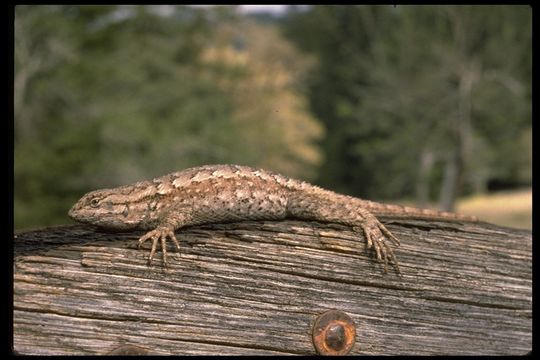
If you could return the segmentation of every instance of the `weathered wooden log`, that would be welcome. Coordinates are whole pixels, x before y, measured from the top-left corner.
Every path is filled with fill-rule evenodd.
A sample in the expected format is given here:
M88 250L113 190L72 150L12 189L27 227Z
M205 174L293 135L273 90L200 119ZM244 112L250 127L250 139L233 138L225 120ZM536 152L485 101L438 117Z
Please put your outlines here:
M356 341L349 354L453 354L525 354L532 349L532 241L530 232L494 226L490 224L382 219L388 228L401 240L402 245L395 250L403 274L399 277L391 267L386 275L361 236L345 226L312 222L284 221L245 222L192 227L176 232L182 247L180 253L169 252L169 268L161 267L161 253L156 254L153 266L147 266L148 252L135 248L141 232L107 233L93 227L80 225L51 228L17 234L15 240L14 289L14 349L20 354L104 354L108 353L191 354L316 354L312 339L313 325L318 315L330 309L340 310L350 316L356 326Z

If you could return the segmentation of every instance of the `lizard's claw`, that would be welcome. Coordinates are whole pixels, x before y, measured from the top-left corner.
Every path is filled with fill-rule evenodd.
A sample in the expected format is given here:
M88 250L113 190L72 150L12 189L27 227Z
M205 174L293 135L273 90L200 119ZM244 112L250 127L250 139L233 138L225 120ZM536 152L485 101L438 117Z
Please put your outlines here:
M179 251L180 247L178 242L175 236L174 231L168 228L157 228L140 237L138 244L139 250L144 242L150 239L152 240L152 245L148 259L148 265L151 265L157 247L158 241L160 241L163 254L163 260L164 266L167 266L167 256L166 243L167 237L173 240L177 250Z
M388 237L398 246L400 245L400 243L399 239L394 236L383 224L379 222L379 228L382 232L382 233Z
M386 237L393 241L396 245L400 245L399 240L382 224L377 220L373 221L366 221L361 227L366 238L368 249L373 248L376 254L377 260L384 262L384 271L387 272L387 267L389 262L392 262L398 274L401 274L397 260L392 249L386 241Z

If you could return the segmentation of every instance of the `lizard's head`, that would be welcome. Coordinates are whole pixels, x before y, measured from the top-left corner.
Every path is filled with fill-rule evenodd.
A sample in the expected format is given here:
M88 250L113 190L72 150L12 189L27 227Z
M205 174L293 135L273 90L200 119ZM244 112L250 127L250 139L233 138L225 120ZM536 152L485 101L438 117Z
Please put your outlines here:
M126 186L113 189L106 189L93 191L86 194L69 209L68 215L73 219L80 222L91 224L110 229L127 230L138 228L143 229L147 228L157 217L155 203L145 191L149 186Z

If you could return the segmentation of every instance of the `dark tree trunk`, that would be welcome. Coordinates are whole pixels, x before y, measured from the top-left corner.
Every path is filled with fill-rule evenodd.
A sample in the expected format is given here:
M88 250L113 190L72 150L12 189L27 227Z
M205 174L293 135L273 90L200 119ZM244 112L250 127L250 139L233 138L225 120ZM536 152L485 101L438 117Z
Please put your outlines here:
M428 207L429 200L430 194L430 175L432 171L435 158L434 153L429 149L424 149L421 154L420 159L420 165L418 175L418 179L416 184L416 188L417 208L424 208Z

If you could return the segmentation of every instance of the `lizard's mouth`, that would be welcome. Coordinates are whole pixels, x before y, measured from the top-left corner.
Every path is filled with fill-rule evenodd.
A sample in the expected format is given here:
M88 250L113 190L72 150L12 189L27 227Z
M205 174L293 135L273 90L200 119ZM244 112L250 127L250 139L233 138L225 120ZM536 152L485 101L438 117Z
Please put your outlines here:
M68 215L71 219L79 222L91 224L92 223L90 214L87 214L84 210L77 207L77 203L68 211Z
M75 206L74 206L68 211L68 215L71 219L80 221L80 219L77 215L77 211Z
M68 215L71 219L81 223L93 225L109 230L118 230L120 231L131 230L137 227L140 222L137 218L129 219L123 219L114 214L108 213L100 213L99 217L93 209L79 208L76 203L68 212Z

